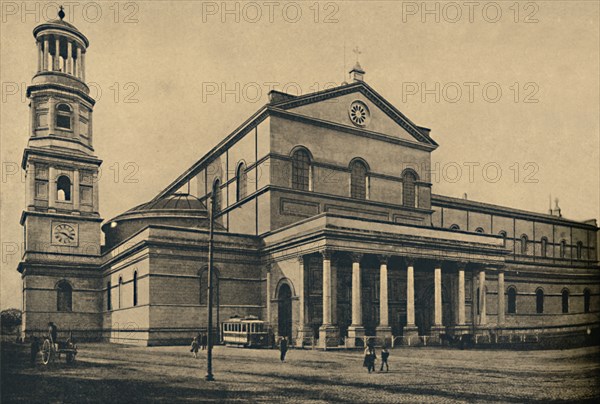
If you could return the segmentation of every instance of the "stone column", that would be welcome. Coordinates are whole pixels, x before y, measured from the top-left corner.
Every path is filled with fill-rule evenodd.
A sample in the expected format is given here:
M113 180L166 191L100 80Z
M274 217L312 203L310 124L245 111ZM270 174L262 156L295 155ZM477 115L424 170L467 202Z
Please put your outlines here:
M59 71L60 69L60 41L59 36L55 37L55 53L53 63L53 70L55 71Z
M68 73L72 75L74 74L73 68L72 47L72 43L69 39L67 42L67 53L66 66L65 73Z
M56 178L57 174L56 173L56 169L52 166L50 166L48 176L48 210L56 212L55 205L57 189Z
M407 287L406 310L407 322L404 328L404 336L413 336L418 334L418 330L415 324L415 318L414 295L414 261L411 259L407 259Z
M434 326L438 327L442 326L442 307L441 272L441 264L436 262L434 270Z
M37 72L43 71L42 70L42 62L43 58L42 47L42 43L38 40L36 40L37 50L38 55L38 59Z
M76 168L73 173L72 193L73 207L74 213L79 214L80 204L80 174L78 169Z
M322 300L323 309L322 316L323 325L331 325L332 321L331 314L331 253L328 251L324 251L322 254L322 288Z
M479 273L479 306L480 310L479 321L479 325L486 325L487 321L486 314L486 309L485 302L486 304L485 281L485 270L481 270Z
M266 308L266 320L270 325L272 321L271 312L271 274L270 267L266 267L266 284L265 288ZM274 328L273 326L274 330L277 330Z
M383 255L379 255L380 267L380 292L379 296L380 308L380 320L376 330L376 335L382 338L386 343L391 342L392 332L391 328L389 325L388 291L388 269L387 264L390 257Z
M311 329L306 324L306 273L304 260L304 256L298 256L298 268L299 272L298 277L299 310L298 323L298 329L296 341L296 346L303 347L304 339L312 335Z
M319 330L319 346L323 348L330 346L338 346L339 341L338 340L339 335L337 327L332 324L332 310L335 306L332 303L332 298L331 259L332 251L325 250L321 252L323 258L322 267L322 271L323 278L322 282L323 286L323 316L322 324Z
M76 62L76 77L81 78L81 60L82 56L81 47L77 45L76 46L77 57Z
M458 326L464 326L466 321L465 310L465 267L459 267L458 270Z
M365 336L365 331L362 325L362 310L361 293L362 289L361 284L361 269L360 262L362 258L363 254L351 254L352 264L352 323L348 329L348 345L353 346L357 346L357 338L361 338Z
M49 52L49 41L47 36L43 38L44 43L43 50L43 55L42 68L45 72L49 70L48 66Z
M82 53L81 64L81 80L85 82L85 52Z
M503 326L505 319L505 298L504 275L504 271L499 270L498 275L498 295L497 322L498 326Z

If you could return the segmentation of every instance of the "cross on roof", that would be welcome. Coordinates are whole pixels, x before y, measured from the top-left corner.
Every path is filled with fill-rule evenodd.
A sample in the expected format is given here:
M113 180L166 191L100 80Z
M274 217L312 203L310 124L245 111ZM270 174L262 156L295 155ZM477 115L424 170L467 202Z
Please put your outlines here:
M357 64L359 60L359 55L362 54L362 50L361 52L358 46L357 46L351 51L356 54L356 60Z

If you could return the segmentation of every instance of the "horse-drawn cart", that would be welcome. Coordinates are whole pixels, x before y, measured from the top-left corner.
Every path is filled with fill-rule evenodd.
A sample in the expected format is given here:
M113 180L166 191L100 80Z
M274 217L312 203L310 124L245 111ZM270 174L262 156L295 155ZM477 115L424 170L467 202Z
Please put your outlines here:
M60 359L61 355L65 354L65 359L68 364L75 362L75 357L77 353L77 346L70 337L66 342L60 342L57 344L52 343L50 338L46 337L43 342L41 349L42 357L42 361L44 365L48 365L57 359Z

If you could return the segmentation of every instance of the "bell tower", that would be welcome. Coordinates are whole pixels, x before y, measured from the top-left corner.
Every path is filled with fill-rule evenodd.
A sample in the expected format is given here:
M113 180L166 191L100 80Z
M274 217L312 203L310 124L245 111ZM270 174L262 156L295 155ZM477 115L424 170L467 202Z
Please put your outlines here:
M22 159L22 167L26 173L26 205L21 217L21 224L24 228L24 253L18 269L23 278L23 330L26 335L46 328L48 320L55 322L61 330L73 330L77 327L90 327L97 321L89 314L99 308L95 295L91 292L99 265L101 239L97 175L102 161L94 155L92 117L95 101L89 95L89 88L85 82L85 62L89 41L76 27L64 20L65 14L61 7L58 18L35 27L33 33L37 49L37 70L27 91L30 111L29 140Z

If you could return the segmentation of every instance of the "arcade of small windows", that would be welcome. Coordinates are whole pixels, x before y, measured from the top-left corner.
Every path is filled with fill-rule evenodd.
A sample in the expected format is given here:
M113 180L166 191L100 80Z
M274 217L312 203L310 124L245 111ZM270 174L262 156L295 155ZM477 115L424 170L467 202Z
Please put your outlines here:
M56 108L56 127L61 129L72 130L72 111L71 107L67 104L58 104Z
M506 291L507 297L507 306L506 310L507 314L517 314L517 289L513 286L509 286ZM537 288L535 292L535 308L537 314L544 314L544 298L545 300L544 292L541 288ZM564 288L561 292L561 313L566 314L570 313L570 292L568 288ZM590 290L586 288L583 293L583 313L590 313L591 294ZM476 293L480 293L478 289Z

